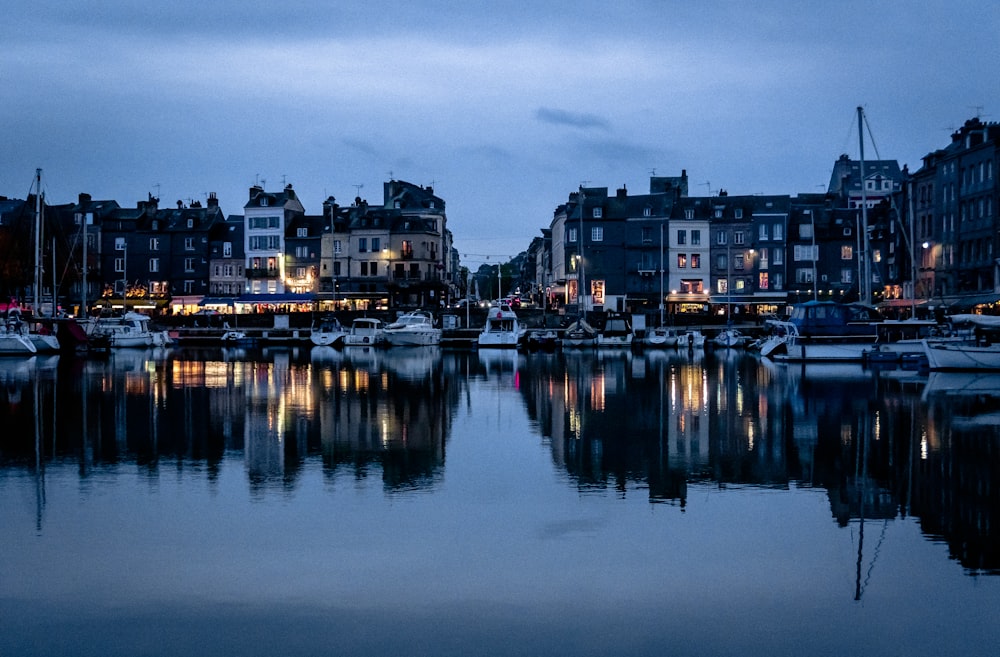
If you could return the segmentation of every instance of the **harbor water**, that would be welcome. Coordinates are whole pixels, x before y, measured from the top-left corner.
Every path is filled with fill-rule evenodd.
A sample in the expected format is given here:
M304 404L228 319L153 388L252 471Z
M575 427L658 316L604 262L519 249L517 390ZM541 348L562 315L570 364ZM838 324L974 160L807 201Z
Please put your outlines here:
M736 350L577 353L459 352L431 348L281 348L257 350L176 348L114 351L105 358L40 357L0 359L0 655L263 655L745 655L991 655L1000 639L1000 374L941 374L840 364L780 365Z

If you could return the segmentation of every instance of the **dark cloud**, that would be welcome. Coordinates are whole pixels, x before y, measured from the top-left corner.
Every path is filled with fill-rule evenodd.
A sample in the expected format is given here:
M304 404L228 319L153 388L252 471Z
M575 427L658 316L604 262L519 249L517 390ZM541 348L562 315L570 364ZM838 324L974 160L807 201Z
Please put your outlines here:
M541 122L558 125L562 125L585 129L598 129L610 132L611 128L610 122L599 116L591 114L581 113L576 113L565 110L542 107L536 111L536 118Z

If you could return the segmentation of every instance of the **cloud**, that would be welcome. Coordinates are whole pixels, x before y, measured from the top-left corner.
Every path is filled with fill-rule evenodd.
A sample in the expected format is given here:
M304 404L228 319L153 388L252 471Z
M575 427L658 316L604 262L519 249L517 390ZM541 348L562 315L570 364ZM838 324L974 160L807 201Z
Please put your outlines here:
M588 129L594 128L609 132L611 128L610 122L603 118L594 114L576 113L565 110L542 107L536 111L535 115L538 120L545 123L568 126L577 128Z

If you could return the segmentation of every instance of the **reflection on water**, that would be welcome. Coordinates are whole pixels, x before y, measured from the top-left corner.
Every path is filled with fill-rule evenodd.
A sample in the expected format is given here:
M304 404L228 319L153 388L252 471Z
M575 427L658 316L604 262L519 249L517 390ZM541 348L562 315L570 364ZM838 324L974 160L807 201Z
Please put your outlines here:
M357 480L379 475L386 490L431 490L442 479L452 419L459 404L466 403L470 380L490 381L521 396L527 415L551 448L551 457L581 492L606 489L685 507L691 484L705 481L717 486L810 487L827 491L832 517L843 527L853 520L917 516L926 534L947 542L956 558L971 572L1000 572L997 477L1000 472L1000 375L872 371L853 364L772 364L728 350L713 354L665 351L636 354L621 351L524 354L507 350L443 354L438 347L392 350L314 348L310 350L275 350L252 356L240 350L179 351L116 351L107 360L0 359L0 423L7 428L0 448L3 468L38 467L49 461L78 461L80 475L126 461L154 471L161 462L197 464L210 480L226 458L241 457L251 489L293 489L306 461L320 458L328 475L346 468Z
M54 551L48 558L61 563L76 547L48 545L44 540L101 505L90 496L110 496L126 516L134 501L149 536L159 536L161 515L177 525L172 538L212 536L212 523L223 524L235 535L208 539L218 554L250 552L238 572L291 561L254 594L263 597L294 571L308 573L287 595L291 599L314 591L322 601L364 598L378 617L394 617L392 600L443 597L482 579L488 583L468 594L532 614L616 595L628 601L653 573L671 573L667 581L650 580L652 600L673 586L705 599L701 620L732 603L748 614L782 582L745 581L750 576L785 581L788 610L771 610L783 628L802 608L794 603L795 585L819 596L842 585L822 579L826 570L848 576L853 600L869 599L873 578L888 599L926 599L913 584L1000 574L1000 375L933 374L845 365L780 365L732 351L522 353L500 350L466 353L433 349L317 349L117 351L104 359L41 358L0 360L0 491L5 498L4 518L31 514L35 536L14 535L0 555L12 563L31 558L33 540ZM888 551L904 562L923 545L945 546L935 568L879 580L878 559ZM658 637L651 619L685 616L670 602L671 613L629 607L624 623ZM550 654L597 654L584 639L592 623L568 613L549 618L556 626L576 622L582 642ZM70 510L49 500L69 488L88 501ZM849 560L829 553L830 536L848 537ZM23 591L44 591L64 579L52 579L24 580ZM220 569L198 542L180 570L202 559ZM528 605L521 589L555 577L557 588L535 590ZM607 569L630 584L627 594L599 576ZM0 594L0 611L34 608ZM279 554L264 549L280 539L269 527L289 541ZM790 516L784 524L761 509L779 509ZM345 561L341 569L317 570L317 563ZM292 554L308 546L310 561L294 561ZM149 493L170 483L170 500ZM251 505L234 502L234 481ZM773 647L745 654L793 654ZM679 619L672 634L690 639ZM142 577L117 582L141 589ZM747 602L730 599L746 588ZM134 476L146 486L127 489ZM880 627L897 619L880 615Z

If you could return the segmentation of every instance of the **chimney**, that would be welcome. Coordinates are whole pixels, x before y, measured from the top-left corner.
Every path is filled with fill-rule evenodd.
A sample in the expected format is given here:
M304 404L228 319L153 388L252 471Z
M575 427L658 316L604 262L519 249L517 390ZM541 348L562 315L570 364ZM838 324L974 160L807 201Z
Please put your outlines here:
M626 185L623 184L623 186L617 190L617 198L620 199L625 199L627 196L627 190Z
M91 200L91 195L86 193L80 193L78 197L78 203L82 206L88 204Z
M257 195L263 193L263 189L260 185L255 185L249 188L249 200L253 200Z
M216 193L214 192L210 192L207 199L207 204L209 208L217 208L219 205Z

